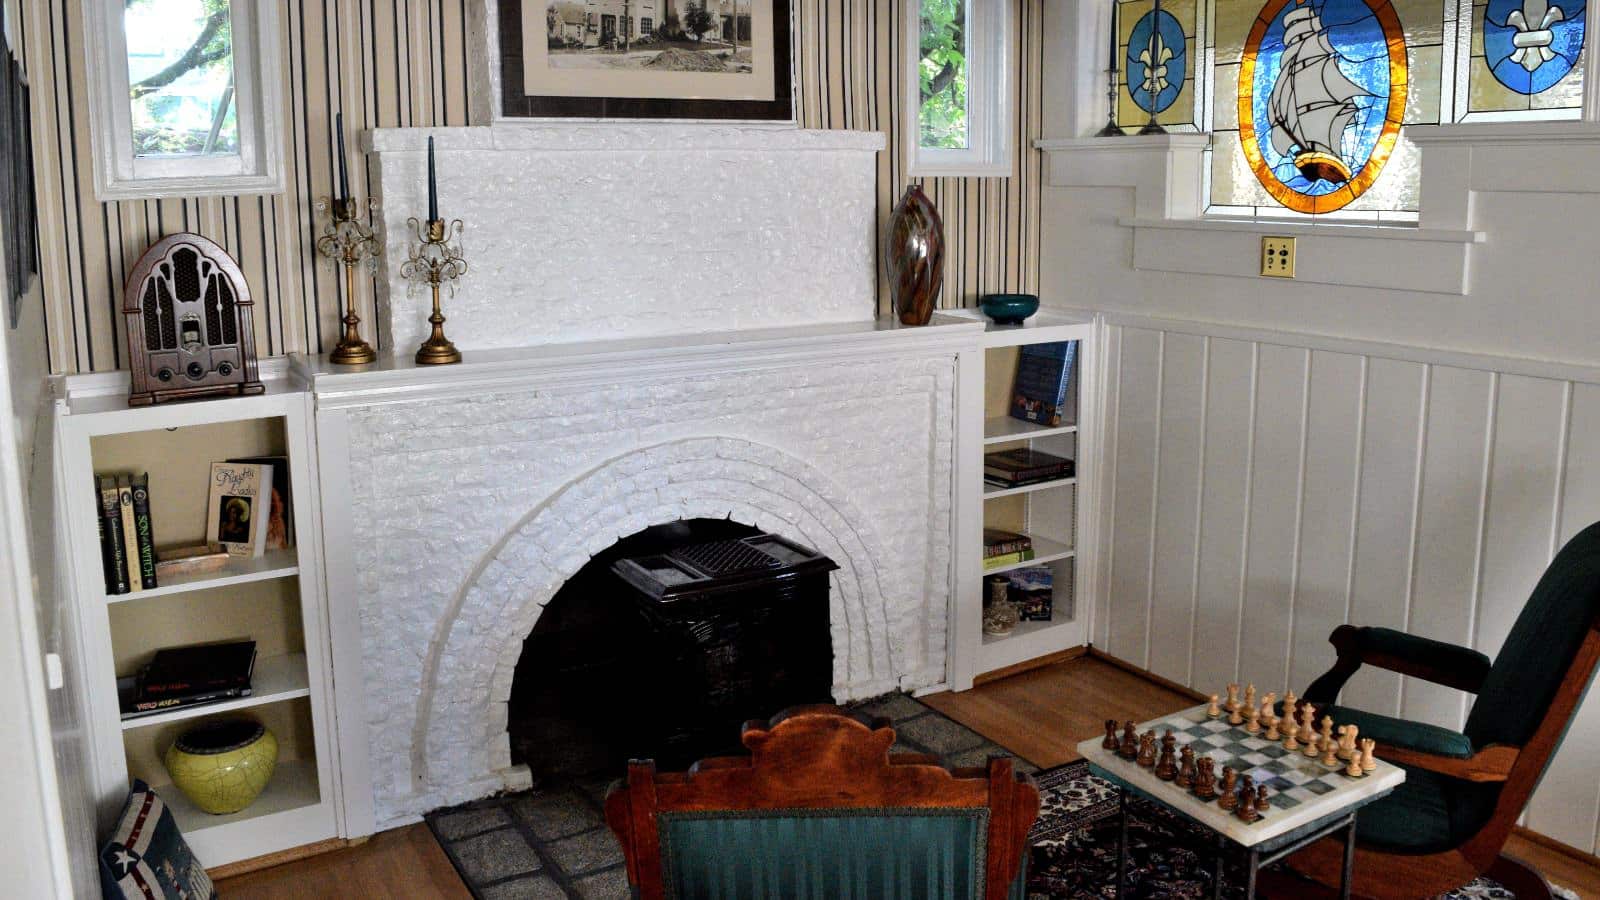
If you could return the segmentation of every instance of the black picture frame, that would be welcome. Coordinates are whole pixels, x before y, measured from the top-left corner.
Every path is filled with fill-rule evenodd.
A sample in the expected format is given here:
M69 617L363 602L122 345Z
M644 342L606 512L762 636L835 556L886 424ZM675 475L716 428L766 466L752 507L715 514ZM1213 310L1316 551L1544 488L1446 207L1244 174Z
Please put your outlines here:
M525 94L522 0L496 0L498 11L498 37L499 59L492 63L499 66L501 77L501 118L513 119L570 118L591 119L714 120L765 122L791 122L795 120L791 0L772 0L774 100L749 100L548 96Z

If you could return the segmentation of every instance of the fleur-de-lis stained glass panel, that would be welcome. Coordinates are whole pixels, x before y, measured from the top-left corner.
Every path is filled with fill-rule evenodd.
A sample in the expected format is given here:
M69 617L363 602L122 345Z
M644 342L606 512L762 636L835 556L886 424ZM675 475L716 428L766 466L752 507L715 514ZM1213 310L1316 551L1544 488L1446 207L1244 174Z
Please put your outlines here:
M1132 0L1117 3L1118 67L1119 84L1117 121L1126 133L1135 133L1149 121L1153 112L1158 123L1173 130L1197 130L1196 78L1199 73L1197 35L1199 0L1162 0L1159 11L1151 0Z
M1586 27L1586 0L1479 0L1472 5L1470 53L1466 60L1468 87L1458 105L1461 118L1576 117L1581 110L1583 74L1582 56Z

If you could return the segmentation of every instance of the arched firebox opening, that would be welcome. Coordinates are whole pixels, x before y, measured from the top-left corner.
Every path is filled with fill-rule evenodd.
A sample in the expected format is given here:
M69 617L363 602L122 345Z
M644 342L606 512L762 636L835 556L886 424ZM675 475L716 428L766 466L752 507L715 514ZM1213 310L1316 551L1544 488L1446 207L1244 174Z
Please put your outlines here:
M653 526L621 539L593 557L556 592L525 641L514 672L506 715L512 763L526 765L535 780L621 774L629 758L652 758L665 768L681 768L704 756L741 752L737 732L742 721L769 716L788 705L832 702L833 652L829 621L829 572L836 568L832 561L781 535L771 535L731 519L694 518Z

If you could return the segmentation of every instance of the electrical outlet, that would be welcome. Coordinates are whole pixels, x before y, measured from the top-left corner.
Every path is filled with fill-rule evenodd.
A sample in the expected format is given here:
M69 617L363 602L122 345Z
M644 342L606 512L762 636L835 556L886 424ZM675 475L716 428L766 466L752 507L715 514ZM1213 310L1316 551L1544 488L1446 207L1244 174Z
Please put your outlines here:
M1296 238L1291 236L1263 236L1261 240L1261 261L1260 274L1263 276L1289 278L1295 277Z

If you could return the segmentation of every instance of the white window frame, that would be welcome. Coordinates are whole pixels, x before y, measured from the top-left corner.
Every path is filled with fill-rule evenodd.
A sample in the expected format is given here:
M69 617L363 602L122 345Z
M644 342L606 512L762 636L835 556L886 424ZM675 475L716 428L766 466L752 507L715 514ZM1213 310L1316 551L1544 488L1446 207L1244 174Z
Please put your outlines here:
M1013 173L1013 140L1015 116L1012 65L1014 55L1010 3L1005 0L966 0L968 146L965 150L920 147L920 0L903 0L904 42L904 105L907 165L911 176L939 176L1010 177Z
M280 80L274 69L280 58L280 37L275 5L251 0L231 0L234 90L240 154L208 157L137 158L133 152L123 0L82 0L86 26L85 35L91 129L97 199L108 200L270 193L281 193L286 186L280 131L282 112Z

